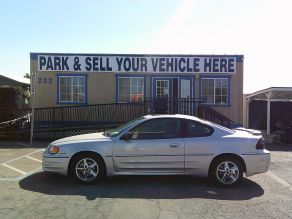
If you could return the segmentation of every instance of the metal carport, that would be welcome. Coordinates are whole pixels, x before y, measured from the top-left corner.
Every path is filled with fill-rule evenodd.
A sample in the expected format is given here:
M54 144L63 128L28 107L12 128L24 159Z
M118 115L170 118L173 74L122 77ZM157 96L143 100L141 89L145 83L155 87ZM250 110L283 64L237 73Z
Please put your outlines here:
M246 103L247 125L249 128L249 106L251 102L251 101L255 100L266 101L267 103L267 130L266 128L267 135L269 135L271 131L271 120L270 122L271 116L271 102L277 101L278 102L291 102L292 100L292 87L271 87L266 89L258 91L248 95L246 95Z

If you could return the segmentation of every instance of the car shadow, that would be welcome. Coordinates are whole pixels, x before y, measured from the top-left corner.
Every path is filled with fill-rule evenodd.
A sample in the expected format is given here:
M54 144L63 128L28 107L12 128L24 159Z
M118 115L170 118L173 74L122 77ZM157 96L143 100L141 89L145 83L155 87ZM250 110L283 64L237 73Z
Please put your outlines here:
M206 178L197 178L190 176L119 176L105 179L102 181L92 185L82 185L77 183L70 178L53 173L45 172L39 172L21 180L19 184L22 189L50 195L78 195L86 197L89 200L93 200L97 198L125 198L148 199L175 199L198 198L224 200L248 200L253 198L262 196L264 192L263 188L255 182L245 178L241 184L236 187L230 188L223 188L212 185Z

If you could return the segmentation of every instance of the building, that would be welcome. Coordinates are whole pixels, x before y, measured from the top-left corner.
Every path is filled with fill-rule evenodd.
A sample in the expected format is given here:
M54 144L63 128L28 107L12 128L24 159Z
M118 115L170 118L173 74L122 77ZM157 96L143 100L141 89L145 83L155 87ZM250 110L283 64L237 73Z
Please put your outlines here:
M53 107L96 104L138 102L145 101L151 99L166 99L165 104L165 112L186 113L190 110L196 110L195 106L191 104L184 106L176 104L178 99L200 99L204 100L204 104L211 107L237 124L243 124L243 55L161 55L139 54L78 54L56 53L31 53L31 73L35 73L36 77L35 92L35 106L39 108L44 107Z
M0 75L0 108L9 108L14 107L21 108L28 105L28 100L24 93L25 92L29 90L29 84L17 81L7 77Z

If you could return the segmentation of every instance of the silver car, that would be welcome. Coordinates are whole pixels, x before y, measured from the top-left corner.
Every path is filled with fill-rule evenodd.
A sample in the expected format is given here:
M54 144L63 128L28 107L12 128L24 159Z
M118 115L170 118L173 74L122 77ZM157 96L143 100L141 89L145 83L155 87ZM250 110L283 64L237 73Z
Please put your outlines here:
M262 136L245 129L237 130L232 130L195 117L183 115L147 115L130 122L112 131L74 136L65 138L52 142L47 148L43 155L43 170L57 172L66 175L70 175L78 181L84 183L93 183L106 176L125 175L192 175L202 177L208 177L222 186L232 186L237 184L242 180L244 172L248 176L268 171L270 163L270 152L265 149L265 144Z

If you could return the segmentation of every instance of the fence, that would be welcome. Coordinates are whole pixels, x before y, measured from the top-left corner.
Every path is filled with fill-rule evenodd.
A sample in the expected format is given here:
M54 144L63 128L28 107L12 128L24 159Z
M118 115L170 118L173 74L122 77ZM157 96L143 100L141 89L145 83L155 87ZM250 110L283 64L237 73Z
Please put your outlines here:
M188 98L175 99L163 98L157 98L153 99L146 99L145 101L137 103L120 103L89 105L84 105L48 108L35 108L34 136L38 138L45 138L54 139L72 135L108 130L139 117L148 114L177 114L177 113L196 116L215 122L228 127L232 121L222 115L213 109L202 104L202 99ZM0 109L0 115L5 115L0 118L0 136L9 138L22 137L28 137L30 133L30 121L31 109ZM10 118L10 121L3 122L4 118Z

